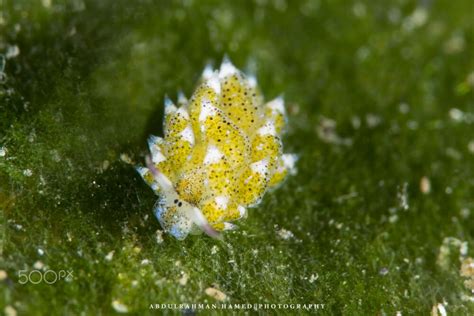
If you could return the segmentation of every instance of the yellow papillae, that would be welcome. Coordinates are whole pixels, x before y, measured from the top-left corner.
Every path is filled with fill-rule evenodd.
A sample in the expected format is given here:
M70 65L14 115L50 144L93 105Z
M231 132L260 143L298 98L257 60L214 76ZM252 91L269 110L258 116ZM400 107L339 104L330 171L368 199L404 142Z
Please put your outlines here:
M283 101L281 97L264 104L253 77L248 78L231 64L229 60L224 60L219 71L205 70L200 84L189 101L180 95L177 108L169 99L165 99L164 138L152 136L149 140L152 165L136 168L145 181L161 197L155 208L155 213L163 228L178 239L183 239L190 233L198 231L195 227L200 227L207 232L227 230L235 227L231 222L246 216L246 208L257 205L266 191L282 182L289 171L294 172L295 155L282 153L281 134L285 127L286 117Z

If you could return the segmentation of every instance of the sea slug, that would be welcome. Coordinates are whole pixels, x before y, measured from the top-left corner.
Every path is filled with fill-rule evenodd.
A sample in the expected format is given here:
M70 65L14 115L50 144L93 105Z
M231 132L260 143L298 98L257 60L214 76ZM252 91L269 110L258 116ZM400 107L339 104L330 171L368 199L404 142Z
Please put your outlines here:
M248 208L258 205L266 191L275 187L282 182L288 173L295 173L295 154L284 154L281 137L287 121L283 98L279 97L266 103L258 89L255 77L247 76L237 69L226 57L219 70L214 71L210 66L205 68L200 83L189 101L180 93L176 105L169 99L165 98L164 137L150 136L148 143L151 155L147 157L147 167L137 167L137 171L159 197L154 209L155 214L164 230L178 239L184 239L188 234L203 231L214 237L220 236L219 232L236 228L233 222L246 216Z

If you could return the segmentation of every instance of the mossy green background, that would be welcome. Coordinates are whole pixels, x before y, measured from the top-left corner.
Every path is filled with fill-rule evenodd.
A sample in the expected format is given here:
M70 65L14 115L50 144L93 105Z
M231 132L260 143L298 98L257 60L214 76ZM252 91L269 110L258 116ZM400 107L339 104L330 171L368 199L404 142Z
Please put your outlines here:
M0 158L0 268L8 274L0 283L0 306L3 313L15 309L19 315L62 314L115 314L114 299L126 305L130 313L158 313L148 308L151 303L193 303L216 302L203 291L213 284L227 295L229 303L326 303L318 314L374 315L429 314L433 305L445 302L448 315L474 314L474 305L461 297L469 294L459 275L458 248L442 267L437 260L444 238L453 237L468 244L468 257L474 255L474 63L473 52L474 4L471 0L311 1L268 0L248 1L164 1L4 0L0 2L0 52L7 56L0 91L0 143L5 155ZM196 235L181 242L165 235L159 244L155 233L160 228L151 211L156 198L126 161L143 162L148 134L161 134L162 100L166 93L174 99L179 88L190 95L207 61L218 65L226 53L238 67L255 73L267 100L284 93L289 114L289 128L284 140L285 151L299 154L298 174L289 178L278 190L267 194L236 232L227 233L223 242ZM73 270L74 279L53 284L19 284L19 270L34 271L39 264L45 270ZM430 180L431 191L425 194L419 189L422 176ZM295 235L283 240L278 233L282 227ZM105 258L113 250L112 260Z

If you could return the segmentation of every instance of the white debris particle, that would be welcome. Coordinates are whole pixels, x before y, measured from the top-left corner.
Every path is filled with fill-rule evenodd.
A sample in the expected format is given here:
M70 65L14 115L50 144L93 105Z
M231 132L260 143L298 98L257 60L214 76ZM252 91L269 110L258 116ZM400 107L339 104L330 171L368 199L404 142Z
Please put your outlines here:
M373 128L379 125L380 125L381 121L382 121L380 117L374 114L369 113L369 114L366 115L366 121L367 125L369 128Z
M4 308L4 312L6 316L17 316L17 312L16 309L9 305L8 305Z
M316 275L312 274L311 275L309 279L309 283L314 283L319 277L319 276L317 273Z
M118 300L113 300L111 304L115 311L119 313L128 313L128 307L120 301Z
M411 121L407 122L407 127L412 130L416 130L418 127L418 122L416 121Z
M467 219L470 215L470 209L466 208L462 208L460 212L460 214L463 219Z
M6 279L7 277L8 276L6 271L4 270L0 270L0 281L2 281Z
M155 234L156 242L159 244L163 243L164 239L163 238L163 231L159 229L158 229Z
M103 171L107 170L110 165L110 162L108 160L104 160L101 167L102 171Z
M460 110L456 108L451 108L449 112L449 115L451 119L458 122L462 121L464 117L464 113Z
M58 151L59 150L51 150L50 153L52 157L53 161L58 162L62 161L61 160L61 157Z
M401 311L397 311L396 314L396 316L402 316L402 315Z
M280 238L284 240L288 240L292 238L294 238L294 234L290 231L283 228L279 230L278 229L277 233Z
M217 253L219 249L218 248L215 244L211 249L211 254L213 255Z
M464 281L464 286L465 286L467 290L474 294L474 259L469 257L463 260L462 260L461 264L460 273L461 277L466 278ZM474 296L472 296L471 299L474 299Z
M187 273L183 272L181 272L182 274L181 278L179 280L179 284L183 286L185 286L187 284L189 277Z
M116 251L111 250L113 251L111 251L105 256L105 260L110 261L113 259L114 253Z
M133 162L129 155L125 153L121 153L123 154L120 154L120 159L124 162L128 164L133 164Z
M150 264L151 261L148 259L144 259L141 261L141 265L146 265Z
M28 177L32 176L33 173L31 169L26 169L24 170L23 171L23 175Z
M358 2L354 4L352 8L353 13L356 17L361 18L366 16L366 8L364 4L359 2Z
M406 31L413 31L413 30L422 26L427 22L428 18L428 13L426 9L422 7L419 7L414 10L412 14L407 17L403 22L402 28Z
M460 250L460 255L463 257L467 255L468 251L468 243L465 241L461 243Z
M449 270L452 263L453 255L453 251L455 251L454 254L458 254L458 257L461 258L467 254L467 242L458 239L453 237L447 237L443 239L442 244L439 249L436 263L442 268L446 270Z
M405 182L397 194L398 199L400 208L404 210L408 210L409 209L408 198L408 184L409 183Z
M425 194L426 194L430 193L431 189L431 183L428 177L424 176L420 179L420 191Z
M9 45L5 54L5 56L8 60L9 59L16 57L20 54L20 50L18 46L16 45L11 45L10 47Z
M4 147L0 147L0 157L5 157L7 152L6 148Z
M474 153L474 140L471 140L468 144L468 149L473 155Z
M227 298L226 294L225 294L221 291L213 287L210 287L206 289L205 292L208 296L212 297L217 300L219 301L223 301Z
M454 54L462 52L464 50L466 42L462 34L457 33L453 35L444 43L444 49L445 53L450 54Z
M14 223L13 226L16 230L20 231L23 230L23 226L20 224L18 224Z
M359 129L361 125L361 121L359 117L357 116L353 116L351 119L351 123L354 129Z
M403 102L399 104L399 112L403 114L407 114L410 110L410 106L407 103Z
M433 305L431 313L431 316L447 316L447 313L445 307L442 303L437 303L439 304Z
M389 272L389 270L385 267L381 268L379 271L379 275L384 276L388 274Z
M359 48L356 53L356 58L361 61L363 61L367 59L370 56L371 52L369 48L365 46L363 46Z
M52 4L52 0L42 0L41 2L44 7L46 8L50 8Z
M352 140L349 138L343 138L338 135L336 131L336 125L337 125L335 121L331 119L323 117L317 127L316 131L320 139L324 142L339 145L344 145L348 146L352 145Z
M38 247L37 252L40 256L43 256L44 254L44 250L41 248L39 248Z
M33 265L34 268L38 270L40 270L44 268L45 266L43 262L38 260L39 261L36 261Z

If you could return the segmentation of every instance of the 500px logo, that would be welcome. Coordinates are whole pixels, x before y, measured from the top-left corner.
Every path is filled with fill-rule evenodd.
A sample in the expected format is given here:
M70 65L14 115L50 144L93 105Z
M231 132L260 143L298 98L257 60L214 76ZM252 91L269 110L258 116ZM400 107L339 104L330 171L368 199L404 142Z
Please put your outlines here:
M19 280L18 280L20 284L24 284L28 283L37 284L44 282L48 284L53 284L60 280L72 281L73 277L72 271L62 270L57 271L51 270L42 271L38 270L32 270L28 272L28 270L21 270L18 272Z

